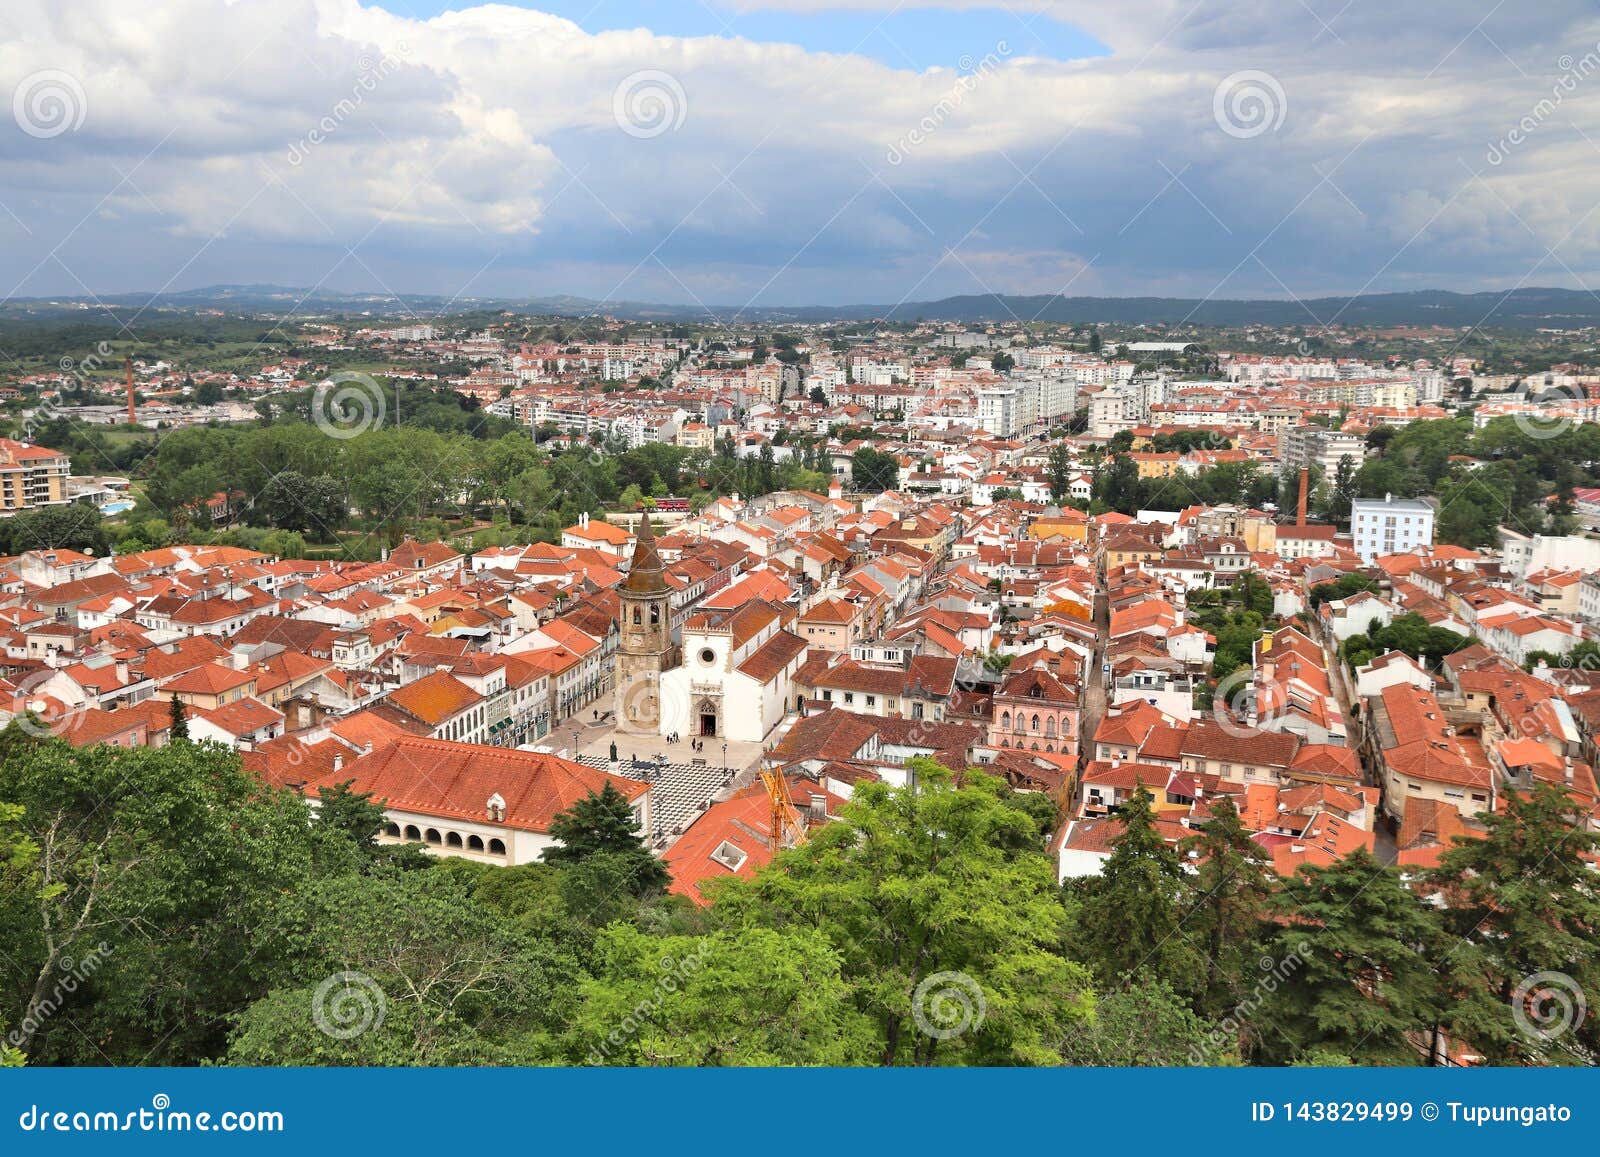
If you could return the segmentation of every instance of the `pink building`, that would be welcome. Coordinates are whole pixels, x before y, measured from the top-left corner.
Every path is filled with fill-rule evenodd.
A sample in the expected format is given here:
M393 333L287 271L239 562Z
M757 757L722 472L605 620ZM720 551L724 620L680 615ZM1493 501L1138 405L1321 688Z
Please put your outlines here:
M1034 667L1011 672L993 698L993 712L988 735L989 744L995 747L1076 755L1078 750L1079 703L1077 692L1044 668Z

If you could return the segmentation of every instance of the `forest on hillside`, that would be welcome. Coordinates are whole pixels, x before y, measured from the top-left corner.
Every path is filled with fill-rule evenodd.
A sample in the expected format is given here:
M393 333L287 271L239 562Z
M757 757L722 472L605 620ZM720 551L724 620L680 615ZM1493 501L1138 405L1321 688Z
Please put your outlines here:
M1497 1065L1589 1063L1598 1030L1557 998L1600 990L1595 944L1600 904L1586 860L1597 844L1561 790L1544 786L1485 819L1487 837L1446 851L1441 866L1406 879L1365 852L1285 880L1273 875L1227 799L1177 848L1161 839L1155 801L1141 790L1120 812L1124 827L1100 875L1058 884L1047 841L1058 816L1046 797L1016 792L977 768L959 774L919 759L910 788L862 785L839 818L753 876L716 882L709 908L665 892L666 872L643 848L621 797L591 796L556 820L563 845L550 862L499 868L378 841L383 814L373 801L343 789L324 792L317 815L300 796L255 781L230 751L180 738L163 749L74 748L10 725L0 736L0 1028L6 1063L40 1065L1421 1065L1469 1052Z

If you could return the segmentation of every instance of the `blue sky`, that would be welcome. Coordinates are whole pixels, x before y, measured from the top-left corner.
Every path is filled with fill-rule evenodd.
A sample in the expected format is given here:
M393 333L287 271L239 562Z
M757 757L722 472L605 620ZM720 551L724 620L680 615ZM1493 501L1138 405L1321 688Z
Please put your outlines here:
M747 12L723 0L560 0L479 6L441 0L6 0L0 20L0 166L0 299L249 283L470 297L566 295L696 305L891 304L972 293L1304 298L1369 291L1600 285L1600 14L1591 0L1540 0L1538 21L1504 0L1411 0L1401 9L1360 0L919 0L745 0Z
M1043 12L1002 6L962 9L906 4L887 12L844 5L808 11L765 10L748 4L694 0L546 0L517 4L569 19L590 33L644 27L659 35L684 37L735 36L762 42L796 44L812 52L853 53L874 58L894 68L956 67L963 53L979 57L1003 40L1013 54L1064 60L1107 54L1108 48L1090 35ZM461 0L383 0L381 6L399 15L425 18L474 6Z

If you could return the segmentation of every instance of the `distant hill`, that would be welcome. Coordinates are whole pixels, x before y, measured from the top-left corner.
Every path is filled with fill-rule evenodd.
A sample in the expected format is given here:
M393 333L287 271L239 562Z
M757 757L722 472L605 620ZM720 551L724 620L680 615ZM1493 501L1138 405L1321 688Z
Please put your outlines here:
M456 298L424 294L349 294L254 284L217 286L154 295L135 293L102 296L98 301L117 310L146 311L212 309L247 313L426 318L483 311L506 310L565 317L608 315L638 321L700 320L815 323L859 320L985 322L1040 320L1055 323L1191 324L1223 327L1317 325L1319 321L1364 326L1422 326L1574 329L1600 325L1600 297L1582 290L1535 288L1465 294L1436 290L1308 299L1304 301L1161 298L1157 297L1064 297L1052 295L967 295L896 305L709 307L622 301L603 302L565 295L518 298ZM13 320L76 314L87 318L97 312L92 298L13 299L0 312L0 317Z
M1579 328L1600 324L1600 298L1585 291L1528 288L1507 293L1493 292L1462 294L1438 290L1293 300L1209 300L1150 297L1127 298L995 295L966 295L887 308L869 306L845 307L835 310L797 310L797 320L816 320L818 315L843 318L882 317L888 320L988 321L1033 320L1074 323L1177 324L1236 327L1251 324L1279 326L1312 325L1336 321L1341 324L1390 326L1399 325L1466 327L1485 325L1522 328Z

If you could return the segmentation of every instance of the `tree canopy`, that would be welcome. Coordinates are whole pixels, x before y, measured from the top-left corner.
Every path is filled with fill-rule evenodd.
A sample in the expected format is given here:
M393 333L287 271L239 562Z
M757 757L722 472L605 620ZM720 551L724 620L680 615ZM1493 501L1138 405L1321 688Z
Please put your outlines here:
M1121 809L1102 874L1059 887L1046 839L1058 819L1051 799L1014 790L987 772L912 759L906 786L862 782L834 820L757 872L713 883L709 908L641 884L639 839L626 800L596 793L568 809L558 824L569 843L542 862L502 868L379 840L384 809L346 784L322 789L314 810L301 795L257 782L225 748L194 740L157 749L77 748L12 727L0 735L0 956L0 1064L615 1065L1417 1064L1440 1060L1448 1042L1505 1063L1566 1064L1592 1057L1594 1028L1547 1014L1551 990L1600 984L1594 943L1600 904L1586 864L1595 846L1571 795L1555 785L1509 796L1505 810L1481 818L1486 837L1446 850L1438 868L1409 881L1363 852L1280 881L1225 796L1187 836L1160 818L1160 801L1140 790Z

